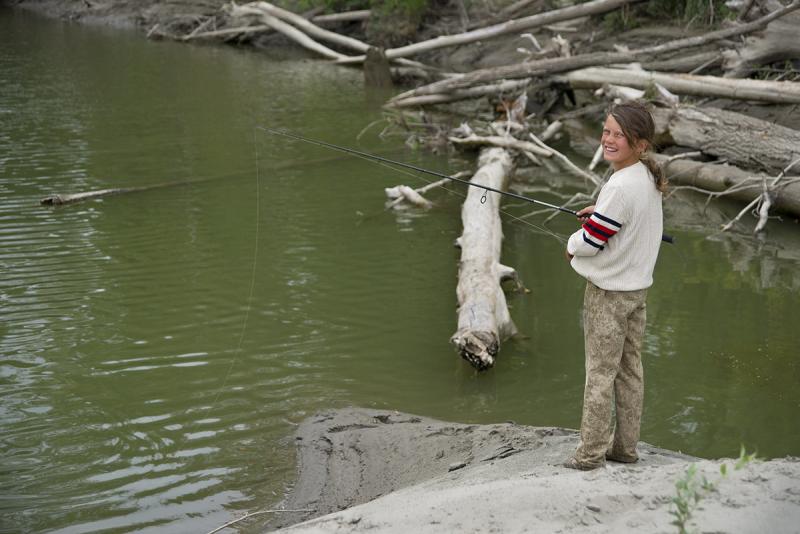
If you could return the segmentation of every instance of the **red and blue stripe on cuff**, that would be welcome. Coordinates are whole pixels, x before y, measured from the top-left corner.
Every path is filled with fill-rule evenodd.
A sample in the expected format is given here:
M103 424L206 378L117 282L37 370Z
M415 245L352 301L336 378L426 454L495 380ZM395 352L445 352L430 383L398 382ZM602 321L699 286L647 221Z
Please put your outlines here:
M596 212L594 212L588 220L583 225L583 240L588 244L600 250L603 250L604 244L620 230L622 225L610 218Z

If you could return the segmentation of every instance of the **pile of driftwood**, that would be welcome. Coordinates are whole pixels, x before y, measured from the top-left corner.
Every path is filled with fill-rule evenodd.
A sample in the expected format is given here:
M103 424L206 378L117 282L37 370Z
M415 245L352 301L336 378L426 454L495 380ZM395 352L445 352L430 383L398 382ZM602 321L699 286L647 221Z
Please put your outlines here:
M618 43L600 52L594 44L590 17L621 9L642 0L592 0L544 12L536 0L521 0L507 6L484 26L463 22L465 30L386 50L322 26L367 18L370 12L361 11L334 15L296 14L264 1L230 5L178 35L155 28L150 33L186 41L202 39L241 39L268 32L277 32L323 58L345 65L364 65L367 80L388 80L412 76L422 84L393 96L385 106L402 119L409 109L453 106L453 102L501 102L501 116L440 131L452 146L472 147L480 152L472 181L505 191L517 165L556 166L585 180L589 190L564 203L582 205L595 194L605 178L594 171L600 159L600 148L588 168L581 168L546 143L570 120L558 120L551 112L558 101L591 91L596 102L561 118L603 110L611 100L646 99L654 103L659 145L671 151L652 155L663 165L675 189L692 189L714 198L724 196L742 200L746 207L722 229L727 230L749 212L757 213L756 231L763 231L772 210L800 216L800 131L748 115L707 105L708 101L727 102L734 100L790 106L789 113L796 113L800 100L800 74L795 70L800 53L800 0L782 3L777 0L730 0L727 5L738 12L738 20L726 22L721 29L674 38L649 38L647 46L628 47ZM458 292L459 310L458 328L452 339L462 356L480 370L493 366L501 341L516 331L500 283L517 275L499 261L502 238L498 196L471 187L462 211L464 233L458 241L461 251ZM485 47L501 36L512 36L529 44L519 51L524 60L468 72L448 72L435 64L444 49L480 43ZM430 208L423 191L400 186L387 190L392 207L405 202ZM555 95L534 110L530 103L543 95ZM463 3L458 2L464 19L469 18ZM776 69L777 62L785 62L786 69ZM756 71L760 79L747 78Z

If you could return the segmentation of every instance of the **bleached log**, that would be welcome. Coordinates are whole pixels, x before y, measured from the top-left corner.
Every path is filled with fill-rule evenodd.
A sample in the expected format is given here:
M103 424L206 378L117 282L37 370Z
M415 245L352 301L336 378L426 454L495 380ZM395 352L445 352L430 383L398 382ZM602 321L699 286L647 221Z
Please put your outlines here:
M485 370L493 366L502 341L517 332L509 312L504 292L501 286L501 278L508 275L508 268L501 265L500 260L502 237L502 228L499 210L501 195L470 186L462 211L463 234L459 239L461 250L457 296L459 305L458 314L458 327L451 339L462 357L479 370ZM513 159L505 149L493 147L482 150L479 159L479 167L471 182L506 191L513 167Z
M432 203L426 199L417 191L406 185L400 185L390 188L385 188L385 193L392 201L387 207L392 208L398 205L403 201L405 201L413 205L427 209L432 208Z
M229 14L234 18L240 18L250 16L255 16L264 24L287 37L302 46L324 57L331 59L339 59L348 57L317 42L295 27L282 20L262 9L252 4L242 5L230 4L228 7Z
M647 70L671 72L678 72L695 73L696 70L721 64L723 60L722 52L716 51L708 51L691 54L682 54L674 58L644 62L642 66Z
M471 174L469 171L463 171L452 175L451 177L445 178L429 183L422 187L411 190L417 195L424 200L423 194L438 187L442 187L453 181L453 179L462 179ZM403 191L407 186L403 185L399 185L394 187L384 189L386 195L390 200L386 208L393 208L398 205L407 198ZM426 200L429 204L426 208L433 205Z
M205 31L212 23L216 21L216 17L213 16L208 18L194 29L191 33L181 39L185 41L190 39L197 34Z
M474 134L466 137L448 137L448 140L454 144L466 146L486 146L486 145L525 152L530 152L536 155L545 157L549 157L553 154L552 150L544 148L534 143L519 140L509 136L479 136Z
M370 45L359 40L320 28L305 18L301 16L266 2L254 2L241 6L232 3L227 9L233 18L249 16L255 16L271 28L285 35L302 46L327 58L337 60L352 57L337 52L315 41L308 35L366 54L361 58L363 63ZM401 65L414 68L431 69L431 67L416 61L400 58L395 61ZM443 77L449 73L441 73Z
M559 78L568 83L574 89L593 89L609 82L645 90L653 83L658 83L673 93L747 100L753 100L776 103L800 103L800 83L794 82L745 79L732 79L719 77L673 73L664 73L623 69L592 67L571 72Z
M533 134L529 132L529 135L536 145L543 149L548 150L552 153L554 159L559 162L569 172L577 176L590 181L598 187L602 183L602 179L590 171L585 171L573 163L568 157L544 143Z
M437 181L432 182L420 188L415 189L416 193L424 194L433 189L449 184L453 180L450 178L444 178ZM452 175L452 178L463 178L471 174L469 171L463 171Z
M759 220L754 230L754 234L763 230L769 218L769 212L772 202L771 195L768 189L766 177L762 182L763 188L762 186L763 191L760 200L760 204L758 212L759 214Z
M683 105L671 108L654 108L653 114L657 127L657 143L662 146L673 144L700 150L706 154L725 159L740 167L761 169L771 173L777 173L792 161L800 157L800 131L739 113L715 108L687 106Z
M277 18L290 24L301 30L308 35L321 40L335 44L339 46L357 51L362 53L366 53L370 46L362 41L321 28L303 17L265 1L258 1L240 7L259 11Z
M759 220L754 230L754 234L760 232L765 226L769 216L769 210L773 201L773 195L779 191L779 182L785 178L787 173L796 165L800 162L800 157L781 171L777 176L773 178L769 184L766 177L761 177L762 193L751 202L737 214L737 216L722 227L721 232L727 231L748 212L755 208L758 209ZM787 185L790 183L786 181L781 185Z
M233 28L228 28L220 30L201 32L195 34L191 34L181 38L181 40L185 41L201 39L207 39L221 37L228 37L236 35L245 35L253 33L260 33L272 29L267 25L251 25L249 26L241 26Z
M371 15L371 10L356 10L331 14L319 15L312 17L311 21L318 24L333 23L346 22L361 21L369 19Z
M643 90L612 84L604 84L601 88L596 90L594 94L596 96L603 96L610 100L619 100L626 101L644 98L645 94Z
M522 89L530 82L526 79L519 80L504 80L499 83L472 87L466 89L453 91L449 93L407 98L396 102L390 101L386 106L390 108L413 107L453 102L466 99L477 98L489 95L495 95L500 93Z
M547 126L547 128L540 134L539 139L544 142L548 141L552 138L561 130L563 126L563 122L556 120Z
M603 158L603 149L602 145L598 145L596 150L588 167L587 167L589 171L594 171L594 170Z
M403 198L408 202L414 205L428 209L428 208L432 207L432 203L426 199L420 194L413 189L407 186L400 186L400 192Z
M71 194L55 194L45 197L40 200L40 205L62 205L75 203L97 198L148 189L146 186L142 188L121 188L97 190L87 192Z
M720 193L732 191L724 197L746 202L750 202L758 199L762 192L762 175L746 171L731 165L720 165L687 160L675 160L666 164L670 157L660 154L650 155L655 161L663 166L671 186L686 186L712 192ZM777 210L796 216L800 216L800 181L793 177L785 177L782 185L777 187L773 200L773 208Z
M490 83L499 79L515 79L525 77L536 77L576 70L594 66L647 60L665 54L756 31L764 27L770 22L800 8L800 0L794 0L791 4L750 23L720 30L700 36L674 40L659 45L623 52L607 52L583 54L567 58L555 58L527 61L510 65L476 70L459 77L432 83L398 95L391 100L396 102L409 97L422 95L443 93L476 85ZM617 82L607 78L606 82Z
M747 37L741 46L722 52L724 77L745 78L759 66L783 60L795 60L800 58L800 12L795 12L771 22L764 31ZM777 7L778 2L769 2L770 7Z
M587 2L537 14L454 35L443 36L393 49L386 50L387 58L391 59L406 57L441 48L466 44L478 41L482 41L506 34L517 33L545 25L589 15L602 14L627 4L637 2L642 0L592 0ZM341 63L358 63L364 61L364 56L358 56L337 61Z

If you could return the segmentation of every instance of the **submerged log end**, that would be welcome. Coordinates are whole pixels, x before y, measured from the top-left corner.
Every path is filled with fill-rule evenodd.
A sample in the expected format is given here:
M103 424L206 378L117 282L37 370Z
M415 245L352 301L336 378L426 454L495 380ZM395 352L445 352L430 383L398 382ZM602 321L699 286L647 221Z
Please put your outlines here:
M456 347L461 357L467 361L479 371L487 370L493 366L498 352L500 343L497 335L492 332L477 331L471 330L463 330L457 332L451 337L451 341Z
M515 291L523 293L528 292L517 272L514 268L505 265L499 264L498 269L499 283L509 282L513 282Z
M55 194L54 195L50 195L41 199L40 201L40 205L60 205L65 203L64 199L61 195Z

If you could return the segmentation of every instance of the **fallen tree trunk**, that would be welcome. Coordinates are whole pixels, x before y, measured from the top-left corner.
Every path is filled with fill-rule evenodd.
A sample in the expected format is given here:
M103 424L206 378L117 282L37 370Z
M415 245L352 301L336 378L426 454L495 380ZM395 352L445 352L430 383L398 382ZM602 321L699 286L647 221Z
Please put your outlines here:
M265 10L257 6L251 4L240 6L233 3L228 6L228 12L232 18L244 18L250 16L255 16L265 25L293 40L300 45L324 57L331 59L341 59L347 56L331 49L317 42L291 24L279 19Z
M764 27L773 20L800 8L800 0L795 0L792 4L750 23L709 33L702 36L675 40L662 44L641 49L622 52L606 52L585 54L564 58L554 58L529 61L511 65L477 70L464 75L422 86L394 97L391 102L396 103L404 98L429 94L446 93L455 89L461 89L479 84L485 84L501 79L512 79L542 76L581 69L587 67L651 59L663 54L698 46L711 42L756 31ZM605 81L614 83L614 79Z
M794 60L800 57L800 12L795 12L770 23L764 32L746 37L742 45L732 50L726 50L722 53L723 59L723 68L726 77L739 78L744 78L760 66L782 60ZM778 2L770 2L771 6Z
M482 85L477 86L442 94L425 95L406 98L396 102L390 101L386 106L390 108L411 107L446 103L458 101L466 99L479 98L483 96L501 94L505 92L516 91L525 88L531 80L525 79L520 80L503 80L496 84Z
M254 15L262 17L264 14L275 17L296 27L308 35L330 42L337 45L364 53L370 48L370 45L356 39L339 34L319 27L301 16L264 1L260 1L240 6L233 6L230 10L232 16L243 15Z
M451 339L462 357L479 370L484 370L494 365L501 341L516 333L516 328L511 318L500 281L516 276L514 270L499 263L502 239L502 226L498 210L502 195L470 186L462 211L463 234L459 239L461 254L457 292L458 304L458 328ZM505 150L500 148L488 148L481 151L478 170L470 181L500 190L506 190L513 168L512 156Z
M395 207L400 204L403 200L413 205L427 209L432 208L432 203L423 197L420 192L405 185L399 185L392 188L385 188L386 195L393 200L389 203L388 207Z
M652 154L653 159L663 166L671 185L686 186L697 189L706 194L712 192L722 196L746 202L750 202L758 198L763 192L763 176L754 174L730 165L711 164L687 160L675 160L670 162L670 157L660 154ZM778 188L774 198L772 208L800 218L800 181L795 177L786 177ZM718 194L727 191L731 191L723 195Z
M86 192L70 194L53 194L43 198L39 201L41 205L62 205L75 203L102 197L146 190L152 187L140 187L138 188L120 188L97 190Z
M793 82L744 79L733 79L709 76L644 71L636 70L593 67L571 72L559 78L568 83L574 89L591 89L600 87L606 83L611 83L645 90L655 83L661 85L669 91L680 94L760 101L776 103L800 103L800 83Z
M657 127L657 143L662 146L672 144L698 149L709 155L726 159L733 164L741 167L762 169L774 175L800 156L800 131L795 130L742 114L715 108L700 108L689 106L678 106L673 108L657 108L652 111Z
M545 25L590 15L602 14L627 4L637 2L642 0L592 0L587 2L526 17L458 34L443 36L393 49L386 50L387 58L392 59L414 55L445 47L461 45L488 39L502 35L524 31ZM358 63L365 60L363 56L339 60L338 63Z
M331 14L319 15L312 17L311 21L318 24L323 23L337 23L342 22L363 21L369 19L371 15L371 10L359 10L343 12Z
M300 45L329 59L340 60L346 59L351 57L331 49L314 40L310 36L327 41L340 46L364 53L361 60L365 60L367 52L372 46L359 40L320 28L305 18L301 16L267 2L261 1L240 6L232 4L226 8L233 19L254 16L270 28L288 37ZM411 67L429 69L430 67L418 62L406 59L396 59L398 64Z
M695 74L696 70L721 64L723 59L722 52L715 50L686 55L682 54L674 58L644 62L642 65L644 69L653 71L682 72Z
M554 155L552 150L543 148L537 144L516 139L510 136L480 136L473 134L466 137L456 137L452 136L448 137L449 141L455 144L465 146L484 146L488 145L501 148L516 150L520 152L529 152L539 156L548 157Z
M257 25L253 26L243 26L205 32L193 33L179 39L186 41L200 39L208 39L220 37L229 37L264 32L271 29L270 26L264 25Z

